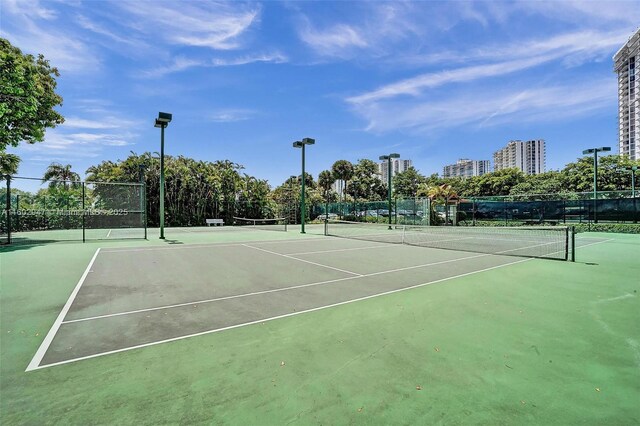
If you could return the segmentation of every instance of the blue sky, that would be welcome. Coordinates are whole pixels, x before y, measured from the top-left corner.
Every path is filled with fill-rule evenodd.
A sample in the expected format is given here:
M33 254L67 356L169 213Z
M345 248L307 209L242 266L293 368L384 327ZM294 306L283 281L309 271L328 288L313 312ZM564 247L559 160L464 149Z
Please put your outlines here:
M274 188L300 169L300 151L292 148L292 142L304 137L316 138L316 145L307 149L307 170L316 175L340 158L355 161L397 151L424 174L441 173L442 167L460 158L491 159L493 152L511 140L544 138L547 142L547 169L557 169L578 158L586 147L609 145L617 149L617 86L611 58L640 25L640 2L298 2L30 1L1 0L0 35L27 53L43 53L60 71L58 90L65 102L59 109L67 123L47 132L45 142L10 150L23 157L19 175L40 177L50 161L72 164L83 177L86 168L103 160L125 159L130 152L159 151L159 130L152 126L159 110L173 113L174 120L166 130L166 153L211 161L227 159L244 165L246 173L268 180Z

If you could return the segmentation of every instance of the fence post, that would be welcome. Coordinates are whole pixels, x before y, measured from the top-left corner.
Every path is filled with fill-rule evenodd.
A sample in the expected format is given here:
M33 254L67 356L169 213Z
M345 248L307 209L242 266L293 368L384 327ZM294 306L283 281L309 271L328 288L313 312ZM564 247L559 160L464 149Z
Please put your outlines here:
M476 226L476 205L475 198L472 202L472 218L473 226Z
M16 216L16 221L15 226L16 230L19 230L20 226L20 222L19 221L20 215L18 211L19 209L20 196L18 193L16 196L16 204L15 208Z
M6 201L7 229L7 244L11 244L11 230L12 232L11 225L11 176L6 174L7 186L7 197Z
M85 209L86 205L86 184L83 180L82 185L82 239L83 243L86 242L86 232L85 234L86 224L85 222L86 218L86 213Z

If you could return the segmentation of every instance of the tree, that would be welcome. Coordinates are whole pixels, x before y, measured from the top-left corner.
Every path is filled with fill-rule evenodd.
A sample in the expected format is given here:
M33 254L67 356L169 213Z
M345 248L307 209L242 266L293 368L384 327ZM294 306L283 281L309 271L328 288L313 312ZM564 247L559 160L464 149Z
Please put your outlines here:
M540 195L545 194L550 194L549 199L557 198L557 194L566 193L565 185L562 173L557 171L552 171L535 175L526 176L524 181L513 186L510 191L510 195L517 195L536 194Z
M433 186L429 187L425 186L420 186L419 193L422 195L427 195L432 200L431 207L432 211L430 213L434 222L437 222L437 218L435 214L434 208L436 204L444 204L445 214L445 223L449 223L449 203L458 201L458 195L454 189L448 184L443 184L441 185Z
M393 179L393 186L394 192L397 196L409 198L416 196L419 184L425 182L425 177L418 172L414 167L410 167L402 172L395 175Z
M337 160L332 166L332 172L335 180L342 180L344 184L342 194L341 193L342 200L347 192L347 183L353 176L354 171L353 164L346 160Z
M10 154L0 150L0 181L4 179L6 175L12 175L17 173L18 167L20 162L20 158L14 154Z
M374 161L367 159L360 159L357 164L353 167L353 173L349 188L348 194L353 196L354 199L358 198L370 201L377 201L383 199L386 194L386 189L378 173L378 165Z
M334 178L331 171L327 170L323 170L325 171L320 172L318 179L318 185L322 191L323 197L328 201L334 180Z
M522 182L525 181L525 175L520 169L514 168L508 168L485 174L476 178L472 178L469 183L468 193L464 195L487 196L495 196L508 195L513 187Z
M34 56L22 54L21 50L14 46L6 39L0 37L0 151L4 151L9 146L16 146L22 141L32 144L44 140L45 128L52 128L64 122L64 118L53 109L62 103L62 98L55 91L57 83L55 78L59 76L58 70L51 67L43 55Z
M599 157L598 162L598 191L607 191L626 190L631 189L631 178L630 173L621 171L625 167L630 167L634 165L640 165L640 161L634 162L625 156L613 155ZM588 192L593 191L593 176L594 172L593 163L593 156L585 156L572 163L567 164L561 172L566 189L571 192Z
M68 164L64 166L61 164L53 162L49 165L42 178L43 182L49 181L49 188L55 188L62 182L64 189L68 188L70 182L72 187L79 186L80 176L76 173L72 171L72 166Z

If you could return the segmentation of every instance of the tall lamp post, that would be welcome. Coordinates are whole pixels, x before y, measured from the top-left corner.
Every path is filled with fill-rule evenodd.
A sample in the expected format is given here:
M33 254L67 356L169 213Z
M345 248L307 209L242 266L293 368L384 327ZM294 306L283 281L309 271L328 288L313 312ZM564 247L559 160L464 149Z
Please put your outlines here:
M161 140L160 163L160 239L165 239L164 232L165 213L164 206L165 191L164 174L164 130L172 119L172 114L163 112L159 112L158 117L155 121L154 127L161 128Z
M594 173L593 206L594 210L593 211L594 223L597 223L597 170L598 172L597 165L597 158L598 152L607 152L611 151L611 147L602 147L598 148L593 148L582 151L583 155L592 154L594 155Z
M384 155L379 157L380 160L387 160L388 168L387 172L388 186L388 221L389 229L392 229L392 221L391 217L392 205L392 181L391 177L392 177L391 169L392 165L391 160L393 159L400 158L400 154L396 153L392 153L388 155Z
M303 138L302 141L297 141L293 142L293 148L302 148L302 167L301 190L301 233L305 234L306 205L305 202L305 146L315 144L315 139L309 138Z

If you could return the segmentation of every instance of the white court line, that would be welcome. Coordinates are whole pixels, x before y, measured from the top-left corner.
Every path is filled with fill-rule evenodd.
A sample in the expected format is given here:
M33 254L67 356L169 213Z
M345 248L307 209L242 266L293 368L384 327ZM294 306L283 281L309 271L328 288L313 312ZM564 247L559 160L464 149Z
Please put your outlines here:
M63 324L67 324L126 315L131 314L161 310L186 306L190 306L203 304L226 300L248 297L259 295L279 292L330 284L350 280L352 280L414 269L443 264L480 257L489 256L488 254L481 254L466 257L435 262L388 270L361 275L322 281L274 289L266 290L208 299L156 307L95 316L77 319L73 320L63 321Z
M290 255L283 254L261 248L253 246L246 244L242 244L243 246L268 253L279 256L310 264L326 268L353 275L358 276L362 276L362 274L357 273L334 267L318 263L302 259L296 258Z
M94 254L83 274L71 294L40 346L25 371L30 371L38 368L40 363L62 323L64 318L68 312L79 290L91 269L92 266L100 251L99 247Z
M213 243L193 244L177 245L150 247L128 248L121 249L119 248L107 248L101 253L137 252L142 251L174 250L185 249L212 248L219 247L228 247L241 246L246 243L255 244L279 244L288 243L288 244L300 242L313 241L319 241L322 237L317 238L309 238L290 240L292 239L274 240L256 240L231 243Z
M130 350L142 348L189 338L233 329L256 324L294 316L306 313L318 311L387 295L417 288L479 273L533 260L532 258L527 258L504 264L440 279L419 284L407 287L388 291L358 298L348 300L328 305L308 309L243 323L220 328L162 340L99 353L35 367L34 369L42 369L74 362L122 352Z
M352 248L336 249L329 250L313 251L305 252L289 253L286 255L293 256L301 255L316 254L329 253L349 251L360 250L374 249L381 248L385 248L387 249L395 247L401 247L401 245L394 244L394 245L385 244L381 244L381 245L361 247Z
M110 228L105 238L109 238L112 231Z

